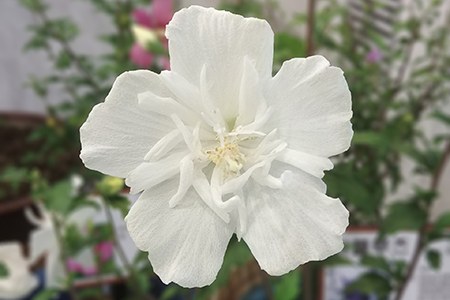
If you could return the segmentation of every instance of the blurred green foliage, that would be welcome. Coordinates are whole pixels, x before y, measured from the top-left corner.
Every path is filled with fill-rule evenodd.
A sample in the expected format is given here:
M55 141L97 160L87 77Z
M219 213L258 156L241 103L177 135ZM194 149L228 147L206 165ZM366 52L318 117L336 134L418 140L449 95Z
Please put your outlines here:
M2 263L0 263L0 278L4 278L8 276L8 274L9 274L7 269L6 266Z

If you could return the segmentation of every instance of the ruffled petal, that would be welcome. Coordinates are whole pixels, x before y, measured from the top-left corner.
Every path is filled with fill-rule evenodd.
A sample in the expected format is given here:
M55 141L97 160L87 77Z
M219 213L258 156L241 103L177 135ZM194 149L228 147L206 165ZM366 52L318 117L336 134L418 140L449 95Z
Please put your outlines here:
M343 246L342 235L348 225L348 212L339 199L334 199L327 196L315 187L314 179L303 173L287 171L280 177L284 186L280 189L273 189L249 182L246 201L248 212L248 228L243 237L263 270L272 275L282 275L309 261L316 260L322 260L342 250Z
M149 189L156 185L161 183L173 177L179 173L180 167L180 162L187 153L175 153L173 154L154 162L144 162L137 167L132 171L131 171L126 179L125 183L131 188L130 191L131 194L136 194L143 191L145 189Z
M235 118L238 112L240 85L244 67L244 58L247 57L254 65L261 80L271 78L273 54L273 33L269 25L266 21L253 18L246 18L223 11L218 11L212 8L205 8L197 6L192 6L176 13L166 29L166 35L169 40L169 51L171 59L171 69L179 74L196 86L200 86L200 79L203 66L206 66L207 79L211 83L210 90L210 95L225 119Z
M174 128L173 122L168 117L143 109L138 104L137 94L150 91L163 97L173 97L160 82L157 74L144 70L139 70L124 73L117 78L105 102L95 106L80 130L82 148L80 156L87 168L99 171L109 175L120 177L126 177L128 173L144 161L145 156L155 143Z
M213 282L222 264L225 251L234 230L233 226L222 221L200 198L193 188L189 189L184 198L180 200L175 208L169 208L169 199L177 192L178 180L171 180L157 186L150 190L146 190L132 207L125 220L130 234L138 248L149 253L149 258L154 270L165 284L173 282L187 288L207 286Z
M280 71L267 86L267 97L270 105L274 110L270 125L274 128L278 128L280 134L288 144L288 148L309 154L324 157L330 157L346 151L349 147L353 133L350 119L352 115L351 106L351 95L341 69L330 66L329 62L322 56L313 56L305 59L301 58L293 59L284 63Z

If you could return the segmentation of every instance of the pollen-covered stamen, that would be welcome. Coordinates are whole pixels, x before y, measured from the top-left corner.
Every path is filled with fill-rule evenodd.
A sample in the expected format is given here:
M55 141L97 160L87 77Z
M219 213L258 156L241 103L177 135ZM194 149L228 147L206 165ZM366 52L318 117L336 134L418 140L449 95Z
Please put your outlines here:
M222 169L224 172L225 177L229 177L238 175L243 167L243 163L245 162L245 156L241 153L238 145L235 140L230 140L225 138L223 142L218 146L213 149L207 150L206 154L209 160Z

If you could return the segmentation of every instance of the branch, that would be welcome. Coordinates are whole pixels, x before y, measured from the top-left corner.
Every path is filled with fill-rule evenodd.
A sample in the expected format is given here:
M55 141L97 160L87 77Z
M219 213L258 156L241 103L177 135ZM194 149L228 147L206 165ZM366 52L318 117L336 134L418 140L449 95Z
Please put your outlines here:
M80 73L84 76L89 84L94 88L97 93L101 93L101 88L94 78L93 78L90 70L85 67L80 59L75 53L72 49L69 44L65 39L58 35L53 32L50 32L51 37L57 41L66 53L75 64ZM39 11L38 15L41 20L43 24L49 24L50 20L44 11Z
M68 257L67 256L64 240L61 231L62 224L58 221L57 217L52 213L51 214L51 218L54 225L54 230L55 234L60 250L60 259L67 277L68 278L70 278L69 276L70 272L69 270L66 262ZM72 300L76 300L80 299L77 294L77 292L73 284L73 280L69 279L68 282L68 292Z
M314 37L315 17L315 0L308 0L308 15L307 30L306 34L307 40L307 56L313 55L315 51L314 41Z
M430 216L430 207L428 207L426 213L426 219L425 223L422 227L419 232L419 238L415 248L411 264L409 266L404 279L400 284L395 300L401 300L408 284L412 277L416 268L421 254L426 245L426 240L427 226L428 220ZM436 191L438 187L441 178L447 162L450 158L450 140L446 146L440 161L434 173L433 174L430 186L430 189Z

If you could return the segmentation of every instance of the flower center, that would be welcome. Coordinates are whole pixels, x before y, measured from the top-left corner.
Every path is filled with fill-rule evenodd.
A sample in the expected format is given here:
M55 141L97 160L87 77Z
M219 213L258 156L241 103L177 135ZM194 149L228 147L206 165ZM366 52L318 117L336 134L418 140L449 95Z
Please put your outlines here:
M225 177L233 177L239 174L242 168L245 161L245 155L242 154L239 149L239 145L234 141L228 141L226 138L223 143L219 146L215 147L214 149L208 150L206 152L208 159L216 165L220 167L224 172Z

